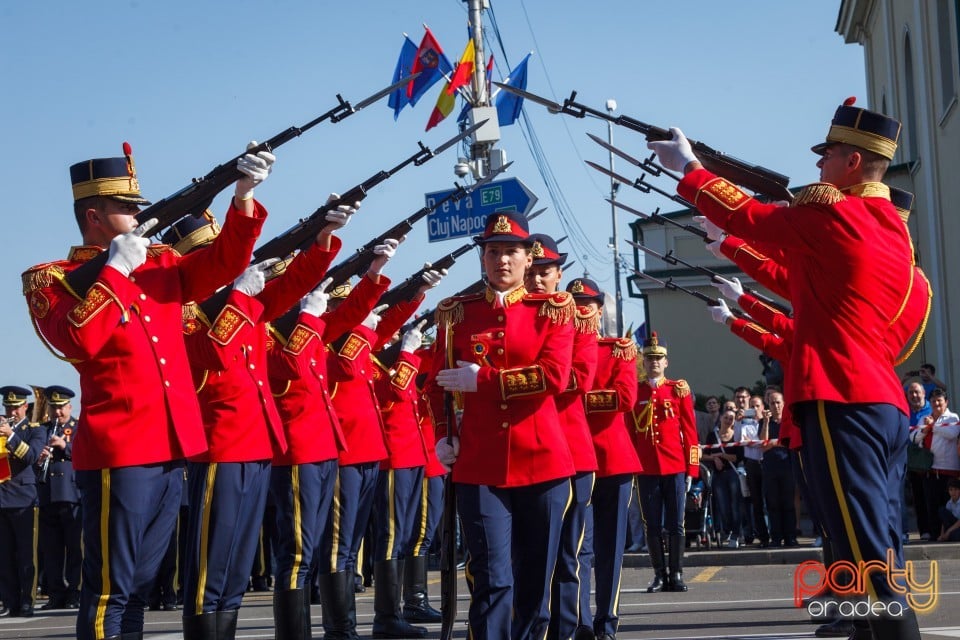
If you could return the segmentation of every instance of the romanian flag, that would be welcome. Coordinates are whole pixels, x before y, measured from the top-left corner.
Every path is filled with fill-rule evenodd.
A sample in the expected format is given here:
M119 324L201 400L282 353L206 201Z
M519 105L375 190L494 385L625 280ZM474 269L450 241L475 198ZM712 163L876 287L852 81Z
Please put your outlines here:
M448 81L438 97L436 105L433 110L426 126L425 130L428 131L448 116L452 111L454 107L456 98L456 94L449 91L452 83Z
M458 88L469 83L474 73L475 61L475 47L473 39L471 37L458 63L452 78L445 88L445 92L453 96Z
M407 95L411 105L415 105L425 92L445 75L453 72L452 66L444 54L442 49L430 30L426 28L425 34L417 50L411 72L421 74L407 85Z

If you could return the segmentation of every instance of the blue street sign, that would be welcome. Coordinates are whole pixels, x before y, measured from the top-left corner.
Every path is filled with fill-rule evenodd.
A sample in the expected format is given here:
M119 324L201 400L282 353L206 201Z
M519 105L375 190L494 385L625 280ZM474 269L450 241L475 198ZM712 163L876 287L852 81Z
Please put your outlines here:
M530 212L538 199L518 178L509 178L491 182L457 201L449 202L427 215L429 242L433 242L476 235L482 232L484 222L488 214L501 210L520 211L525 215ZM453 190L425 193L426 206L430 206L450 194Z

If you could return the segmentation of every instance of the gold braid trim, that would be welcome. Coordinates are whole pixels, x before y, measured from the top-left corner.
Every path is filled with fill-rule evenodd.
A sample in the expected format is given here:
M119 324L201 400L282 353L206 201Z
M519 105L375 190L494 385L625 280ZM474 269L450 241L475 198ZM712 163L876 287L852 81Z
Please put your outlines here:
M538 315L547 317L555 324L566 324L572 321L576 310L576 306L572 294L565 292L557 292L549 297L541 306Z
M598 309L594 310L587 307L575 307L574 324L576 332L583 334L594 334L599 332L601 324L601 315Z
M803 188L796 196L793 201L793 206L799 206L809 204L816 204L833 205L846 199L842 192L833 185L828 183L814 183Z
M54 282L61 282L66 272L58 263L49 263L47 264L32 268L22 274L22 280L23 294L26 295L38 289L50 287Z
M437 325L452 325L461 323L464 316L463 305L461 301L451 298L444 300L439 304L435 313L435 321Z
M933 291L928 280L924 274L920 272L927 284L928 288L928 299L925 311L924 317L911 343L903 355L898 358L894 364L898 366L906 361L913 353L919 344L925 332L932 306Z
M690 387L685 379L678 379L675 383L675 390L678 398L682 398L686 397L690 395Z
M616 340L613 345L612 353L613 357L622 359L626 361L632 361L636 359L638 352L636 343L631 338L622 338Z

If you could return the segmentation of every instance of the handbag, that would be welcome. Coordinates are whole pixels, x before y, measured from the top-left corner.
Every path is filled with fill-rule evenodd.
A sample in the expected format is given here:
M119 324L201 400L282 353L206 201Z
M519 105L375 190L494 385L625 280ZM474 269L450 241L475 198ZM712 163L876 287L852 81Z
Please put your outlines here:
M907 466L908 470L916 472L923 472L931 469L934 461L934 456L933 451L909 441L907 451Z

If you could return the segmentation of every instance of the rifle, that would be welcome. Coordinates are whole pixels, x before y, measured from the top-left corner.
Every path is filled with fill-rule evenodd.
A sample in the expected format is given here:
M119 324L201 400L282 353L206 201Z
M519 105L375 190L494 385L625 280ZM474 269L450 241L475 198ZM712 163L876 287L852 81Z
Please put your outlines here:
M694 205L678 195L670 193L655 186L645 181L645 174L635 180L631 180L596 163L591 161L585 161L590 167L618 181L629 185L643 193L649 193L653 191L687 208L694 210L697 208Z
M167 228L186 215L200 216L209 206L219 193L244 175L237 168L237 161L247 153L255 154L261 151L271 152L278 147L326 120L336 123L377 101L410 81L415 76L409 76L382 89L362 100L354 106L337 94L338 104L323 114L300 127L292 126L269 139L215 167L203 177L193 179L190 184L144 209L135 216L139 225L151 219L156 219L157 223L151 233L158 236ZM83 298L99 275L108 258L109 252L105 251L65 275L68 286Z
M452 482L452 470L444 477L444 503L442 521L440 569L441 575L441 621L440 640L451 640L457 612L457 584L456 539L457 517L455 487ZM447 421L447 443L452 446L456 425L455 397L453 392L443 391L445 417ZM443 345L448 368L455 367L453 355L452 325L448 322L445 328L445 344Z
M422 276L427 271L433 269L438 270L451 268L458 258L474 247L476 243L472 242L463 245L432 263L429 267L425 266L407 278L403 282L383 294L377 304L392 307L401 302L412 299L425 283ZM381 350L377 358L385 367L390 368L395 364L399 356L402 340L397 340L391 345ZM407 322L399 331L401 336L412 327L416 326L416 322ZM429 320L420 330L423 331L434 322ZM422 318L417 322L423 321Z
M351 277L363 275L375 257L373 249L389 238L399 239L408 233L417 221L448 202L460 200L475 190L491 181L513 163L508 163L496 171L491 173L465 188L456 183L454 191L431 205L425 206L369 241L359 248L349 257L328 270L324 277L331 280L328 291L348 281ZM272 323L273 327L284 336L289 335L295 326L299 315L299 306L296 305Z
M627 240L629 244L672 265L682 265L694 270L710 278L712 282L720 282L722 278L720 274L708 268L690 263L675 256L673 250L669 250L665 255L657 252L640 243ZM792 310L751 288L747 287L743 287L744 292L748 293L762 301L769 306L774 308L788 317L792 315Z
M774 200L789 200L793 197L788 190L789 178L759 165L753 165L714 149L701 142L688 139L693 151L706 169L735 183ZM550 113L561 113L580 118L584 118L589 115L635 131L645 136L648 141L672 140L672 135L668 130L648 124L628 116L622 115L614 116L576 102L576 90L561 104L506 84L494 82L495 85L503 90L546 107Z
M656 283L669 290L681 291L698 299L704 302L709 306L713 307L721 305L719 300L702 293L677 284L670 277L665 281L657 278L639 270L631 269L635 275L639 276ZM750 316L733 306L730 311L737 318L749 320Z
M280 235L253 251L254 262L259 262L274 257L284 257L298 249L304 249L312 242L315 235L326 223L326 214L341 204L351 204L364 199L370 189L386 180L411 163L419 167L473 133L484 124L484 120L465 129L433 150L419 142L419 150L389 170L381 170L363 182L353 187L334 200L325 204Z
M711 242L706 233L702 228L692 225L678 222L659 213L659 208L655 210L653 214L646 214L640 211L611 198L606 198L606 201L615 206L623 209L641 218L653 221L662 226L669 224L689 232L703 239L705 243Z

